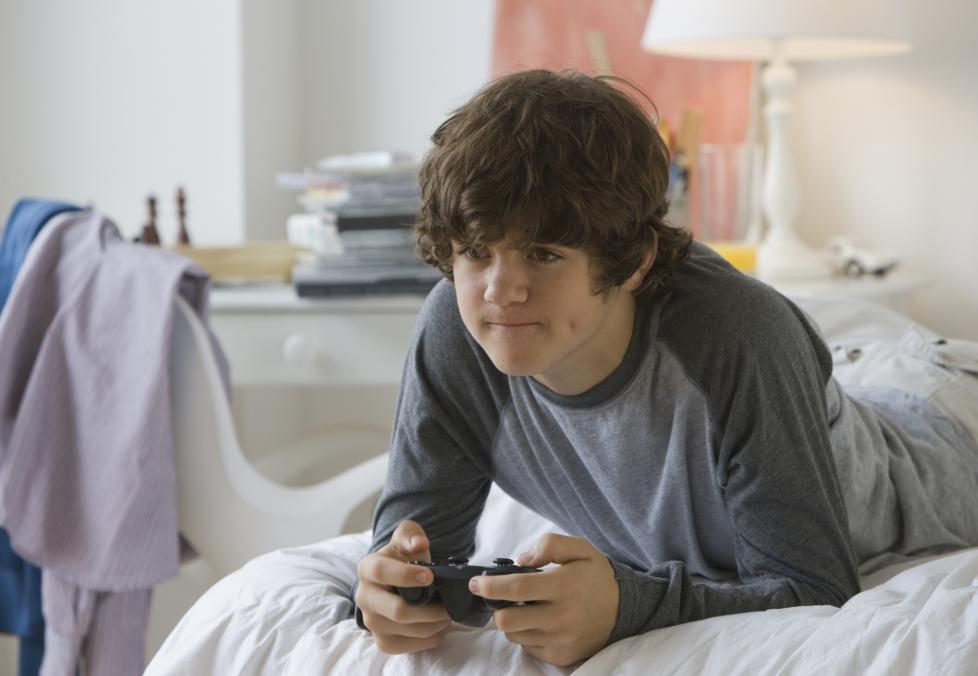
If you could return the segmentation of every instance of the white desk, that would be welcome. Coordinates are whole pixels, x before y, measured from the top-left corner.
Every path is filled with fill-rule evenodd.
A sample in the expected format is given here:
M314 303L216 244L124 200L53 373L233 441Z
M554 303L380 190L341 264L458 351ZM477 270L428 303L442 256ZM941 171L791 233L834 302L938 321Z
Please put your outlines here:
M231 363L233 382L237 385L318 385L329 387L358 386L395 386L399 383L404 359L423 299L418 296L399 296L322 299L299 298L291 285L270 285L250 287L215 287L211 294L211 323ZM844 278L767 282L789 297L846 297L872 301L899 311L906 311L910 295L927 285L922 277L896 274L883 277Z
M314 483L376 455L388 446L403 364L423 299L419 297L372 297L341 299L300 299L290 285L213 288L210 297L210 321L230 363L233 392L232 407L236 432L244 453L263 474L288 485L304 485Z
M270 384L318 384L328 386L359 385L395 385L399 383L405 355L423 299L417 296L334 299L300 299L290 285L267 286L231 288L215 287L211 293L211 324L231 363L233 382L237 385Z

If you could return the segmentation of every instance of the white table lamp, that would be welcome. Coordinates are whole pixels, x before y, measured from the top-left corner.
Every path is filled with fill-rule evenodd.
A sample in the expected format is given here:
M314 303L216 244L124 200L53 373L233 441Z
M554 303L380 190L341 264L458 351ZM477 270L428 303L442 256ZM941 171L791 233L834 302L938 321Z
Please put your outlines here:
M855 58L903 53L910 49L900 9L902 3L891 0L654 0L641 43L644 49L675 56L767 62L760 77L766 97L764 112L768 130L768 148L762 205L769 228L758 249L758 276L765 278L820 277L830 273L820 253L803 242L793 228L800 195L790 140L792 97L796 76L790 62L801 60Z

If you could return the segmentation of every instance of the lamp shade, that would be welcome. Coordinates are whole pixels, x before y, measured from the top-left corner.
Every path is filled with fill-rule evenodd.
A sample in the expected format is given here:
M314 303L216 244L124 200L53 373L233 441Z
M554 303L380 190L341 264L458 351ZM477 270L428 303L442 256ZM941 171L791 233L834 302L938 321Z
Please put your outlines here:
M893 0L654 0L641 43L643 49L678 56L759 61L769 61L779 56L790 61L891 55L909 51L910 44L901 1Z

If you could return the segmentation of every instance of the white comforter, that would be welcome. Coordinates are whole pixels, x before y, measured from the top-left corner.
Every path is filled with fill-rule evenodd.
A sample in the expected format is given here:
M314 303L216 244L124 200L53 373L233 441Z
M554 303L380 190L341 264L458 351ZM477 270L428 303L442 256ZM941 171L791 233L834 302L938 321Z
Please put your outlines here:
M377 651L368 632L359 629L351 618L350 595L357 563L369 546L368 532L260 556L210 589L181 621L149 665L146 675L181 674L304 675L313 674L610 674L846 674L978 674L978 548L887 569L863 580L865 590L840 608L814 606L719 617L657 631L618 642L581 664L560 669L530 658L491 625L476 630L458 625L438 649L422 654L389 656ZM483 563L524 550L543 532L559 530L494 489L482 521L473 562Z

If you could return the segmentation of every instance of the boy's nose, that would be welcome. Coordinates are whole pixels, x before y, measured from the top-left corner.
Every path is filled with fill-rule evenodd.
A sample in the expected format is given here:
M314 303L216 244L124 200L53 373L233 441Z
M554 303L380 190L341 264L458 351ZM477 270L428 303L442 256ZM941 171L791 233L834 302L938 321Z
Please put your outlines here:
M511 265L495 262L487 272L488 277L484 297L487 302L502 306L525 302L528 296L528 286L526 275Z

